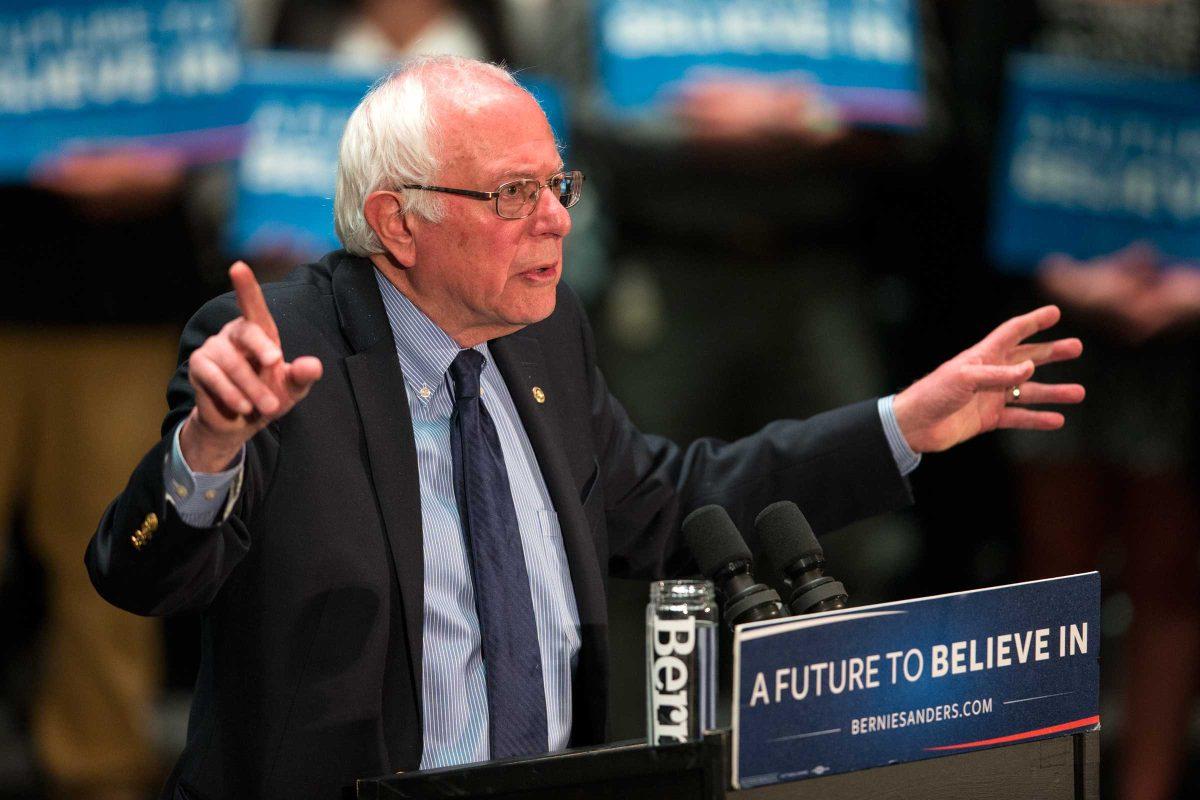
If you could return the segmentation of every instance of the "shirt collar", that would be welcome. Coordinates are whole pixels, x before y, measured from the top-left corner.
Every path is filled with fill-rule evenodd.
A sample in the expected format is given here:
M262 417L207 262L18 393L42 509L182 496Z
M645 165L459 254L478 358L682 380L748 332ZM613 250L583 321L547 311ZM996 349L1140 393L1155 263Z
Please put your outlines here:
M423 403L428 403L431 398L444 388L446 371L462 348L394 286L376 267L374 273L385 308L404 378ZM490 355L485 342L474 347L487 359Z

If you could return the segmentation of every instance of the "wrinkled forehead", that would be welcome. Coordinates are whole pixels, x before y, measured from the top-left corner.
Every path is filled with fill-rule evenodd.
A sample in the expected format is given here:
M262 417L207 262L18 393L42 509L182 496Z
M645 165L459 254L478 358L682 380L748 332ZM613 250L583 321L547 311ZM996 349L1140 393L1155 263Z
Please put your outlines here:
M456 113L470 115L485 113L491 107L506 100L528 95L522 87L489 73L436 73L426 84L427 99L436 113Z
M463 102L457 97L441 97L431 98L435 126L433 141L443 173L460 172L462 168L484 172L501 167L536 173L561 166L561 162L553 134L545 114L531 95L523 89L515 86L497 83L493 86L481 87L482 91Z

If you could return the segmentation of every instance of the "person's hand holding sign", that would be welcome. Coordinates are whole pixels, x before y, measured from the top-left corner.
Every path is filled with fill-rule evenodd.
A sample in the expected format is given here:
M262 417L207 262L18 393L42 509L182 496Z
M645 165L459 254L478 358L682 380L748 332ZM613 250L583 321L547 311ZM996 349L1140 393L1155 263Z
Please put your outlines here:
M226 468L237 456L243 444L271 422L285 415L304 397L322 374L323 366L317 358L309 356L300 357L289 363L283 360L279 334L254 275L245 263L238 261L229 271L241 314L204 342L189 358L189 379L195 391L196 404L180 433L180 448L189 467L196 472L217 472Z

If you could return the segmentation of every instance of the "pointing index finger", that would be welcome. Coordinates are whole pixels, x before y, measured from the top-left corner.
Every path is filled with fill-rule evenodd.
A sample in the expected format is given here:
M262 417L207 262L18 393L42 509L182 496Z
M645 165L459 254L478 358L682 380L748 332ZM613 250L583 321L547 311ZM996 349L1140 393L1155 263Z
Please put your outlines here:
M274 342L279 343L279 334L273 318L268 309L261 289L251 269L242 261L236 261L228 272L235 291L238 305L244 318L258 325Z

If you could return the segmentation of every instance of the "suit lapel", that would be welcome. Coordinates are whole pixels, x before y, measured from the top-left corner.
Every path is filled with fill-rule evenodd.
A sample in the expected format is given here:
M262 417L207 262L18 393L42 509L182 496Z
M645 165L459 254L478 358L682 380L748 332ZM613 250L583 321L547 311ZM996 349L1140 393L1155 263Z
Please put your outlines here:
M422 709L423 549L419 475L410 413L393 337L369 261L344 255L333 272L333 291L342 329L354 353L344 361L363 428L371 476L381 508L392 565L399 586L417 711ZM566 451L563 446L566 421L556 400L561 390L550 377L540 342L528 330L489 342L489 348L505 381L532 446L559 521L585 644L577 675L575 727L584 726L590 741L599 741L604 729L607 608L603 577ZM542 387L544 402L535 400L532 387ZM585 714L583 700L598 706Z
M489 342L489 348L507 385L536 456L560 525L582 626L608 623L602 575L588 525L566 453L563 448L565 423L555 399L559 392L549 374L540 342L524 331ZM538 402L533 393L534 387L542 388L544 402Z
M419 476L410 411L391 330L369 261L345 256L337 265L333 277L334 296L343 331L355 352L344 361L363 428L370 470L386 531L388 550L400 591L417 712L422 708L423 548Z
M560 525L581 627L582 647L572 686L573 704L571 744L575 746L603 742L607 734L607 684L608 680L607 607L603 570L607 565L600 564L564 444L569 427L559 399L566 396L564 388L551 379L541 342L527 330L489 342L489 348L507 385L536 456ZM535 400L534 387L542 388L543 403Z

